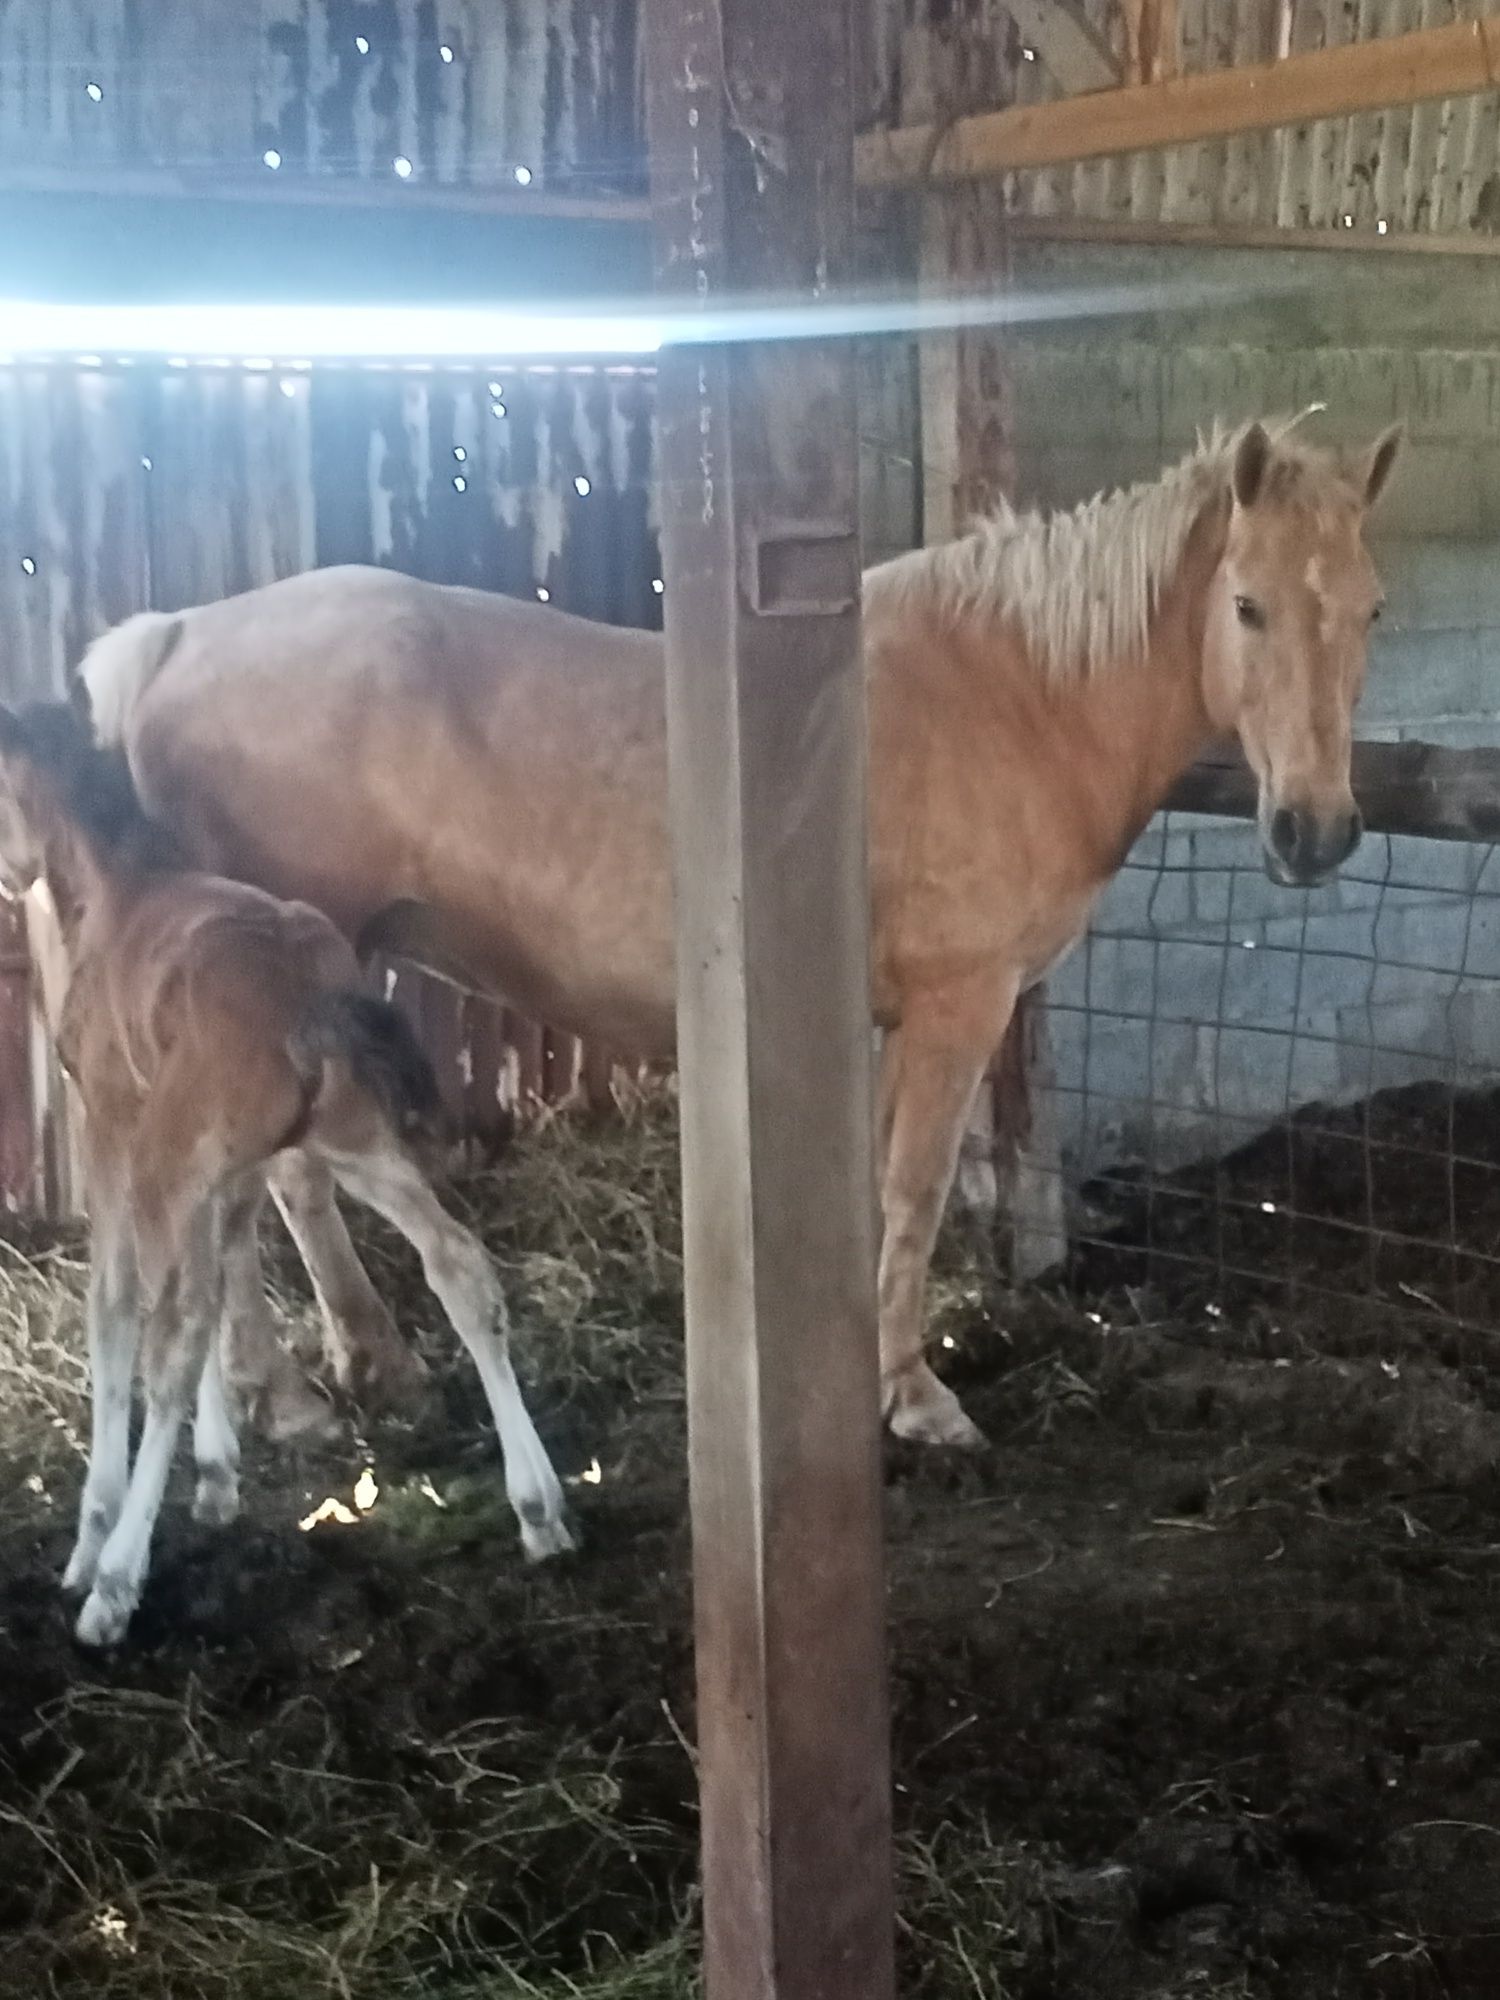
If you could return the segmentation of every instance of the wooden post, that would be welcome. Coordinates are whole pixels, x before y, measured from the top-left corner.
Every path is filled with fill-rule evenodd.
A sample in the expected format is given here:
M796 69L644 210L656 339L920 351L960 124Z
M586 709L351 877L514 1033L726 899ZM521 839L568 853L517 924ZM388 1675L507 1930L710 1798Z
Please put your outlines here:
M659 391L667 678L683 1134L690 1463L694 1553L706 1971L709 2000L889 2000L893 1990L890 1821L876 1324L863 675L859 654L857 457L852 358L845 344L681 349L665 356ZM648 108L660 275L676 298L718 307L745 295L831 296L853 251L850 23L838 0L651 0L647 10Z

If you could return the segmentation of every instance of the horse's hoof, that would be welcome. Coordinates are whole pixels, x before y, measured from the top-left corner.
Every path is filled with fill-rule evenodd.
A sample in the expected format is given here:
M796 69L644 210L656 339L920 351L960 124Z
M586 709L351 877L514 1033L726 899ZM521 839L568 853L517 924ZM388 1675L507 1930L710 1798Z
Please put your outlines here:
M956 1395L932 1375L925 1382L909 1384L893 1398L888 1411L889 1426L895 1436L912 1442L973 1451L985 1448L986 1438L964 1411Z

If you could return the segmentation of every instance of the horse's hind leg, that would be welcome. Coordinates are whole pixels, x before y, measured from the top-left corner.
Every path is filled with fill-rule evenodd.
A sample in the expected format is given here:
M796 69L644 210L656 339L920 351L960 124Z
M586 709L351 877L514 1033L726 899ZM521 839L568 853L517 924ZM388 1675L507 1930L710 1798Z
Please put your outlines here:
M193 1435L194 1456L197 1476L192 1512L195 1520L208 1525L226 1526L237 1518L240 1505L239 1469L241 1448L226 1400L221 1341L210 1336L199 1376Z
M309 1273L324 1321L326 1353L338 1385L361 1405L409 1406L419 1399L429 1372L418 1353L399 1337L393 1321L359 1260L337 1207L333 1177L325 1163L301 1150L280 1154L269 1169L271 1191Z
M145 1423L123 1508L99 1555L91 1588L76 1625L77 1638L88 1647L107 1647L122 1640L141 1595L149 1563L152 1540L180 1430L216 1334L222 1302L222 1277L214 1204L204 1201L187 1226L183 1259L174 1266L158 1247L153 1260L165 1275L146 1325L144 1347Z
M427 1279L477 1366L500 1440L507 1491L519 1523L524 1549L536 1561L573 1548L561 1486L524 1402L508 1351L508 1319L503 1292L489 1257L475 1237L444 1210L414 1163L392 1143L355 1154L333 1155L334 1169L341 1184L398 1228L419 1251Z
M335 1410L282 1344L267 1300L258 1239L258 1223L266 1198L265 1182L257 1180L253 1186L233 1197L225 1213L224 1234L225 1310L219 1345L222 1351L222 1381L232 1404L245 1409L267 1437L277 1443L338 1436L341 1427Z
M1004 995L1005 1005L910 1012L901 1027L899 1048L883 1081L882 1125L889 1133L883 1170L883 1231L879 1277L882 1395L888 1420L896 1435L931 1443L974 1447L983 1440L952 1391L940 1382L924 1359L925 1294L929 1265L975 1094L1014 997Z
M128 1218L118 1194L99 1177L91 1175L92 1249L87 1308L87 1330L91 1385L91 1443L75 1544L62 1581L67 1592L85 1591L92 1584L101 1551L119 1519L130 1480L130 1427L132 1388L140 1328Z

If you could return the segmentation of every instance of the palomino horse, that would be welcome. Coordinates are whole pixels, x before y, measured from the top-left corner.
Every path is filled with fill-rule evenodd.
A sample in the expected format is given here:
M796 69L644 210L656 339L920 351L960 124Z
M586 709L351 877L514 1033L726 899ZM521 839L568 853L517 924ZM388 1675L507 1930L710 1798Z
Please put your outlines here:
M185 868L170 838L145 820L128 777L70 707L43 707L18 716L0 708L0 880L15 895L46 879L68 958L57 1045L83 1102L92 1247L88 1323L94 1413L78 1536L64 1584L87 1594L76 1630L82 1643L105 1646L122 1639L143 1588L152 1537L183 1417L195 1397L196 1517L227 1522L238 1510L238 1447L224 1392L219 1334L225 1287L224 1238L250 1214L268 1163L295 1147L407 1235L480 1374L500 1437L509 1492L528 1554L541 1558L571 1547L560 1486L526 1409L507 1353L504 1295L483 1247L440 1207L418 1163L418 1151L435 1139L440 1099L431 1068L399 1013L358 991L359 967L347 941L321 912ZM130 1394L138 1347L146 1393L146 1417L133 1469L129 1464Z
M874 1021L885 1030L881 1085L884 1234L879 1275L884 1406L898 1434L958 1445L979 1435L923 1359L924 1280L972 1099L1018 996L1079 939L1095 901L1174 780L1214 736L1236 731L1261 784L1260 831L1270 872L1285 884L1317 883L1342 863L1361 833L1350 785L1351 722L1380 593L1362 529L1398 450L1394 431L1357 456L1316 448L1258 424L1209 440L1158 480L1051 517L1004 511L956 542L896 558L865 577L864 636L869 689ZM101 743L122 746L143 800L203 864L316 904L363 949L394 948L561 1027L650 1055L670 1049L674 1007L662 641L466 589L438 587L372 569L314 572L175 616L145 614L104 635L82 666Z

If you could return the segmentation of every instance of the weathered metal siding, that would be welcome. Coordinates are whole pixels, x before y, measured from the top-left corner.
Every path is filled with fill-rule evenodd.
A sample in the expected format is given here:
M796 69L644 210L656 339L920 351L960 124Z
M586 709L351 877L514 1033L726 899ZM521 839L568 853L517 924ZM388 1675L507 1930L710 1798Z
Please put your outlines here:
M1368 231L1446 233L1500 231L1500 94L1490 94L1010 176L1005 182L1007 206L1017 216ZM889 67L876 93L907 121L996 105L1045 101L1062 94L1042 62L1026 59L1023 38L1001 0L872 0L880 14L899 18L900 34L887 27L873 41ZM1493 12L1491 0L1178 0L1177 69L1190 72L1268 61L1280 54L1390 36ZM1119 0L1077 0L1083 12L1123 63L1126 33ZM951 49L959 40L982 48L982 63L969 56L955 87Z
M57 696L88 639L133 610L211 600L320 563L373 561L436 580L539 596L564 609L622 624L660 625L655 531L650 490L654 381L649 371L576 367L483 370L117 368L0 365L0 700ZM418 1022L456 1111L479 1143L493 1141L530 1099L555 1100L607 1071L607 1052L594 1052L404 968L395 968L394 994ZM14 990L0 985L0 1179L7 1200L43 1203L59 1176L44 1168L63 1142L51 1127L29 1143L32 1098L60 1113L61 1092L28 1089L25 1071L4 1059L16 1039Z
M642 174L634 0L241 0L0 0L0 160L29 170L107 165L171 170L208 192L217 179L264 174L268 149L281 155L281 174L391 181L396 159L410 161L412 182L514 186L515 169L527 168L537 183L580 193L639 188Z

